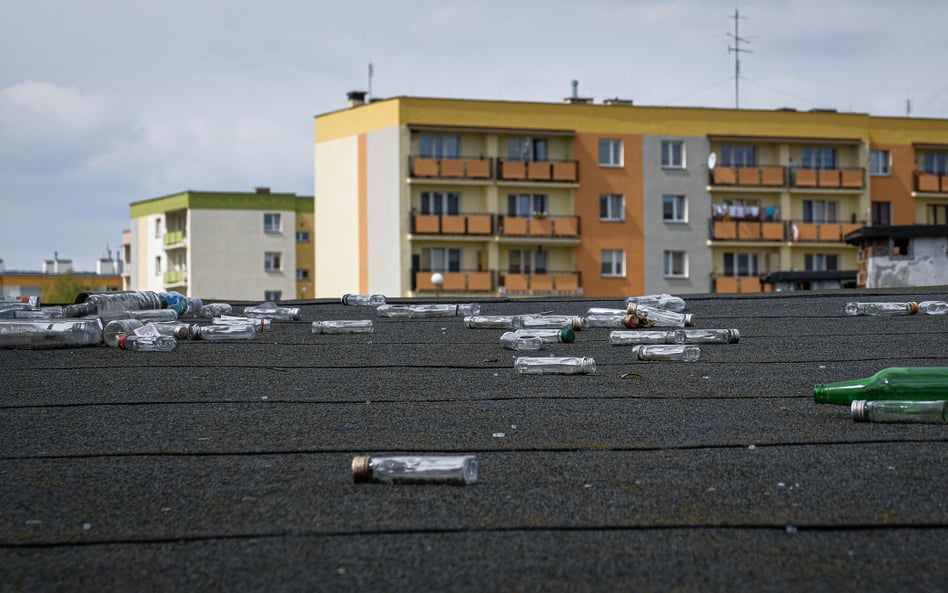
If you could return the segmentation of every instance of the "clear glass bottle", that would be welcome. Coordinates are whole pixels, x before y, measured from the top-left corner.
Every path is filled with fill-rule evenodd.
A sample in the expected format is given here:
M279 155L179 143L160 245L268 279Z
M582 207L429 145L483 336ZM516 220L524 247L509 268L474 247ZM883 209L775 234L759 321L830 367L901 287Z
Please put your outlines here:
M476 483L478 476L478 466L476 456L470 455L461 456L402 456L382 457L356 456L352 462L352 478L355 483L377 482L384 483L419 484L443 484L464 485Z
M476 303L466 304L384 304L377 307L376 312L379 317L398 318L433 318L463 316L477 316L480 312L480 305Z
M464 325L468 328L479 329L515 329L522 328L522 317L514 315L470 315L463 318Z
M0 304L0 318L5 319L56 319L63 318L63 306L48 306L35 309L28 307L22 307L6 308Z
M919 305L915 302L849 302L844 307L844 314L851 316L861 316L866 315L871 316L894 315L911 315L919 312Z
M376 307L385 304L387 300L384 294L346 294L341 297L342 304L352 306L369 306Z
M615 310L615 312L588 312L583 318L583 326L586 328L622 328L626 327L625 323L628 313L624 310Z
M521 329L565 328L571 328L578 331L585 328L583 317L564 315L525 315L520 317Z
M209 303L203 305L200 309L198 315L204 318L213 318L231 314L233 309L229 303Z
M521 374L595 374L596 366L594 359L590 357L517 357L514 363L514 368Z
M514 332L509 331L502 334L500 338L501 344L508 349L520 351L532 351L541 350L544 346L544 342L540 337L528 335L526 336L519 335Z
M332 320L316 321L312 322L312 334L336 334L373 333L375 326L374 320L369 319L361 320Z
M627 306L630 304L641 305L646 305L661 309L677 312L684 311L686 304L683 298L668 294L664 294L642 295L643 296L627 297L625 300Z
M142 321L135 319L114 319L105 324L103 331L103 339L106 344L111 347L119 347L118 343L120 338L125 335L133 334L144 325Z
M212 318L211 323L223 325L239 325L252 324L259 331L272 331L272 320L268 318L254 318L237 316L221 315L222 316Z
M102 321L98 318L77 319L25 320L8 319L0 320L0 348L50 349L67 347L92 346L101 344L103 339L103 330Z
M920 314L921 313L932 315L943 315L948 314L948 302L944 301L923 301L918 304Z
M540 339L544 344L563 343L572 343L575 339L575 331L570 327L564 327L560 328L541 328L519 329L510 332L519 337L534 337Z
M674 334L673 330L618 330L610 332L609 336L610 344L618 346L650 344L666 344L671 343L674 339Z
M265 318L275 320L301 320L300 309L296 307L287 307L279 306L273 302L265 302L259 305L246 307L243 309L244 316L254 318Z
M948 424L948 401L907 401L895 400L891 401L879 400L875 401L859 400L854 400L851 405L851 414L854 421L873 422L924 423Z
M679 329L673 331L673 341L677 344L719 344L738 343L740 336L738 329Z
M190 339L212 341L248 340L256 338L256 330L254 324L211 324L205 325L191 324L187 326L188 328L188 334Z
M869 377L824 384L814 385L814 399L816 403L843 405L850 405L853 400L892 400L921 401L944 400L948 399L948 367L895 367L884 369Z
M701 351L700 346L676 344L674 345L635 345L632 350L633 356L642 361L668 361L695 362L699 360L701 356Z
M175 321L179 318L176 311L172 309L146 309L144 310L136 310L128 311L110 312L98 315L105 322L118 319L136 319L145 322L156 322Z
M169 352L174 350L177 346L177 341L174 337L158 335L156 336L143 336L131 334L122 334L119 338L116 345L120 349L143 352L148 351Z
M630 315L637 318L637 327L689 327L694 325L694 314L682 313L657 308L647 305L641 305L629 303ZM630 325L627 320L626 327L635 327Z

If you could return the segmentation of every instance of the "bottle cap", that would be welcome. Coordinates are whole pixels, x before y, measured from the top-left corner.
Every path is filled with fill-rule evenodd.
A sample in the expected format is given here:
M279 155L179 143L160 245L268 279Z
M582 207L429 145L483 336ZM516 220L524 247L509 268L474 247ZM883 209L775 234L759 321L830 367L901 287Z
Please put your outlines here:
M911 312L912 314L916 314L919 310L919 306L917 302L909 302L909 304L911 308Z
M355 483L364 483L369 481L371 474L369 464L370 460L370 456L357 456L352 459L351 471L354 484Z
M688 327L693 327L694 325L694 315L689 313L684 315L684 325Z
M575 338L575 331L571 328L562 328L559 333L559 338L562 343L572 343Z
M117 338L117 347L121 348L125 348L126 341L129 335L125 334L120 334Z
M343 295L342 296L340 300L342 304L347 305L348 305L348 300L351 294L347 293Z
M740 338L740 335L738 329L730 329L729 343L735 343L739 342Z
M624 317L623 324L629 329L635 329L639 327L639 318L635 314L631 314Z
M572 316L572 330L582 330L585 326L585 320L580 316Z
M868 416L866 407L867 401L865 400L855 400L851 402L851 414L854 421L863 422L868 420Z

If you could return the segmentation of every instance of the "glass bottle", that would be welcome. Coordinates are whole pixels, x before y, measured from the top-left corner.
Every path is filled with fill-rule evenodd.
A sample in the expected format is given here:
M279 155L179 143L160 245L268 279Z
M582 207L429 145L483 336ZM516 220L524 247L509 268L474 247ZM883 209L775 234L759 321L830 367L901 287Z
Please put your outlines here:
M618 346L648 344L666 344L671 343L674 339L674 332L671 330L618 330L610 332L609 336L610 344Z
M371 306L376 307L380 305L386 304L386 299L385 295L379 294L346 294L341 297L342 304L352 306Z
M102 321L98 318L78 319L24 320L0 320L0 348L21 348L46 349L81 346L90 346L102 344L103 330Z
M143 327L143 322L136 319L114 319L105 324L103 331L103 339L106 344L111 347L118 347L118 343L121 336L135 333L135 331Z
M232 312L232 305L225 303L209 303L202 306L199 311L199 317L210 318L219 317L225 315L230 315Z
M68 317L80 317L97 313L101 314L131 310L152 309L159 309L164 307L159 294L152 291L129 291L125 292L81 293L77 298L77 303L64 307L63 316Z
M485 328L492 329L515 329L522 328L522 316L510 315L473 315L464 317L463 322L467 328L481 329Z
M368 319L362 320L336 320L314 321L312 324L312 333L319 334L374 333L374 320Z
M872 316L889 315L911 315L919 312L919 305L915 302L849 302L844 307L844 314L851 316L857 316L868 315Z
M816 403L843 405L850 405L853 400L894 400L917 401L948 400L948 367L895 367L884 369L869 377L824 384L814 385L814 399Z
M382 457L358 456L353 458L351 470L353 481L357 483L371 482L413 484L435 483L459 485L474 484L478 478L478 466L476 456L465 455L463 456L404 456Z
M272 331L272 320L268 318L254 318L237 316L221 315L222 316L212 318L211 323L223 325L239 325L252 324L259 331Z
M0 318L7 319L54 319L63 318L63 306L47 306L36 309L25 307L18 307L8 308L0 304Z
M296 307L282 307L273 302L265 302L259 305L246 307L243 309L244 316L254 318L265 318L275 320L301 320L300 309Z
M694 314L681 313L657 308L647 305L640 305L633 303L629 303L630 316L637 317L637 327L685 327L694 325ZM627 319L626 327L634 327L629 325L629 321Z
M591 309L583 318L583 326L587 328L617 328L626 327L625 322L628 312L625 310L599 310L595 312Z
M121 349L135 351L152 351L169 352L174 350L177 346L177 341L174 337L158 335L156 336L144 336L131 334L122 334L118 339L116 346Z
M156 322L175 321L179 318L176 311L172 309L146 309L144 310L138 310L111 312L97 315L106 322L118 319L136 319L145 322Z
M387 304L379 305L376 310L378 316L392 318L432 318L462 316L474 316L480 314L480 304L472 303L470 304L407 304L403 305Z
M658 294L628 297L625 300L626 305L632 304L641 305L646 305L661 309L677 312L684 311L686 304L683 298L667 294Z
M503 346L508 349L520 351L535 351L544 348L544 342L540 337L529 335L519 335L515 332L506 332L500 336L500 340Z
M539 315L535 316L529 315L524 316L520 316L521 329L565 328L571 328L574 330L581 330L585 327L583 317L564 315Z
M534 337L539 339L544 343L572 343L575 339L575 331L570 327L564 327L560 328L541 328L519 329L510 332L519 337Z
M718 344L737 343L740 338L738 329L679 329L673 331L673 341L677 344Z
M920 314L921 313L932 315L943 315L948 314L948 302L942 301L923 301L918 304Z
M256 338L256 330L254 324L211 324L205 325L191 324L187 326L188 332L188 338L196 340L219 341L238 340L247 340Z
M851 414L854 421L948 424L948 401L904 401L896 400L890 401L880 400L874 401L854 400L851 405Z
M521 374L595 374L596 366L594 359L590 357L517 357L514 363L514 368Z
M701 355L701 351L700 347L693 345L688 345L677 344L673 345L640 345L634 346L632 350L633 356L642 361L670 361L695 362L699 360Z

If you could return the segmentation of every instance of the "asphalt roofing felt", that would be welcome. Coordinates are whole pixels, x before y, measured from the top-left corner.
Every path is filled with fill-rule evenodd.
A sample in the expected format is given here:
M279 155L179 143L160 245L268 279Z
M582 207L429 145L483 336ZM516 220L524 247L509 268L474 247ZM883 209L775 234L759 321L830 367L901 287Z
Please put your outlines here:
M698 363L634 361L628 347L610 345L607 328L583 329L572 344L550 344L540 355L594 357L598 369L591 375L518 375L512 367L517 352L501 348L498 329L466 329L460 317L414 320L378 319L372 334L313 335L312 320L377 318L373 309L324 300L298 301L303 320L279 322L250 342L182 341L172 353L132 353L103 346L54 350L0 350L0 591L945 591L948 576L948 425L854 423L847 407L814 404L814 384L864 377L892 366L948 366L948 316L848 317L841 312L847 300L946 300L948 289L939 287L882 291L825 291L760 295L686 295L698 328L737 328L742 339L736 344L704 345ZM349 468L356 455L476 454L480 469L478 482L467 486L354 483ZM581 315L590 307L622 307L621 298L490 299L479 301L483 314L559 313Z

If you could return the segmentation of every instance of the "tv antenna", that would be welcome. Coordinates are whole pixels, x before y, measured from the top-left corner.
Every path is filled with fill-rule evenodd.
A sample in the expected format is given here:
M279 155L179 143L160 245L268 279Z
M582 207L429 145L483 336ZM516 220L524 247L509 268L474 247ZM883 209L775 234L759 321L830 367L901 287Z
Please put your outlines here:
M369 61L368 66L368 94L367 92L369 102L371 102L372 94L372 87L373 69L373 65L371 61Z
M734 46L728 46L728 51L735 54L735 109L739 109L739 91L740 69L740 53L753 53L751 50L741 47L741 43L750 43L750 40L741 37L739 33L739 22L741 19L738 9L736 8L733 16L734 22L734 34L728 33L726 34L734 39Z

